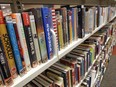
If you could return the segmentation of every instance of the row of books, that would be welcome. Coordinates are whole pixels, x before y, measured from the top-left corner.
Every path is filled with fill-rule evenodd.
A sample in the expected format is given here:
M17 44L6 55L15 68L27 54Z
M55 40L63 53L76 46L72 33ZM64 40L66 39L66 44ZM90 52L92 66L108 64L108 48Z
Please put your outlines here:
M83 25L86 17L84 16L85 12L85 8L82 4L81 6L72 7L68 6L64 6L58 9L44 7L42 8L33 8L23 11L25 12L19 13L13 13L10 15L4 17L2 12L0 9L0 50L1 58L0 56L1 63L0 61L1 72L4 84L8 86L11 85L12 85L13 81L12 79L16 78L18 75L22 76L32 68L33 68L40 64L45 62L50 59L54 56L53 43L53 37L51 33L51 29L53 29L56 34L58 42L58 46L59 48L61 47L59 43L60 41L63 42L64 46L63 47L70 43L72 39L73 35L76 37L82 38L85 34L86 33L82 34L82 32L85 32L85 25ZM87 69L94 59L95 54L94 53L93 49L95 48L95 43L93 42L91 46L86 46L89 47L90 47L93 54L91 60L88 62ZM108 12L110 11L111 14L114 15L115 9L114 7L108 7ZM111 15L110 14L107 16L108 18L109 21ZM90 43L92 41L86 41L86 44ZM74 30L76 30L73 32L73 30L74 26L76 26ZM58 39L61 38L59 37L63 38L62 41ZM100 10L97 9L98 13L99 13ZM72 33L74 33L75 31L76 35L72 34ZM94 7L97 8L102 8L100 7ZM88 8L92 10L94 9ZM85 72L84 70L83 75ZM103 17L105 16L103 15L102 15ZM98 18L97 18L98 20L100 19ZM95 38L97 36L96 34ZM102 11L104 10L103 8ZM75 19L77 20L72 20ZM79 31L82 30L81 32ZM73 12L74 10L74 14ZM75 17L74 15L75 13ZM60 23L60 27L59 25ZM77 32L78 30L78 34Z
M54 64L46 70L41 74L39 75L30 82L25 85L24 87L37 87L35 86L44 87L49 87L47 86L54 87L73 87L77 85L83 78L84 77L86 72L88 72L89 67L93 64L93 62L96 58L96 56L100 53L103 46L107 44L105 43L109 36L111 36L111 32L110 28L108 28L106 29L105 27L99 31L88 39L86 41L75 48L70 52L62 58L58 62ZM97 70L102 71L102 66L100 69L100 63L99 66L98 67L98 63L95 63L92 69L93 69ZM107 54L107 50L105 49L104 49L102 54L103 58L100 58L103 60L105 58L105 54ZM89 80L93 81L94 78L90 77L87 78L89 84L90 84ZM84 83L83 81L82 85L85 84L86 81L84 79ZM89 86L81 86L84 87L91 87ZM93 72L95 71L93 70L92 70ZM101 63L103 62L99 62Z
M115 29L116 31L116 27L114 25L116 25L116 23L112 23L114 24L112 26L111 22L109 28L108 26L109 24L105 26L105 30L107 26L108 31L109 30L111 30L112 28L113 32L112 31L112 37L110 34L110 38L104 48L100 54L99 58L98 59L93 66L92 69L89 74L81 85L81 87L100 87L100 84L106 69L110 60L110 58L111 54L109 54L113 52L112 51L113 45L112 47L113 42L113 38L112 38L113 34L114 36L116 35L114 34L113 33L115 33L116 33Z
M111 20L112 15L115 15L115 8L107 7L99 7L99 6L97 7L83 6L84 5L72 7L68 5L66 6L62 6L61 8L57 9L55 9L56 15L57 32L58 32L57 36L58 40L58 46L59 50L60 50L65 47L69 44L75 40L79 39L77 38L82 38L86 35L84 34L92 33L93 30L97 27L98 27L103 24L109 21L110 20Z

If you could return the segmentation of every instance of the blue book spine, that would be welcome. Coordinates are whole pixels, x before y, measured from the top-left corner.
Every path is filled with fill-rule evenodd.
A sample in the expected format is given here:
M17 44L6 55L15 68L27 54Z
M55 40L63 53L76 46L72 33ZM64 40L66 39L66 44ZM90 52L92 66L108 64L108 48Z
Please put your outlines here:
M50 30L50 27L49 20L51 20L50 16L51 18L49 11L50 13L49 8L45 7L46 8L41 8L42 14L42 16L44 28L45 37L46 41L46 45L47 49L48 59L51 59L53 55L53 51L52 42Z
M74 34L74 8L72 8L72 17L71 15L72 19L72 35L74 41L75 32Z
M11 16L6 16L5 19L6 19L6 23L7 29L9 36L12 47L15 60L15 61L17 68L18 73L21 74L22 73L23 67L21 59L19 50L17 42L15 33L12 20Z

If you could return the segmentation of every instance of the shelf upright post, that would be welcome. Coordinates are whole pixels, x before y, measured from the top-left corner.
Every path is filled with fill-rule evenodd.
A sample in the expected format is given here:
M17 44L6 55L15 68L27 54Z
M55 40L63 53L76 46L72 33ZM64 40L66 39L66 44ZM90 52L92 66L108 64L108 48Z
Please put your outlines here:
M12 1L11 5L10 3L12 12L22 12L23 10L23 9L22 5L21 0L12 0Z

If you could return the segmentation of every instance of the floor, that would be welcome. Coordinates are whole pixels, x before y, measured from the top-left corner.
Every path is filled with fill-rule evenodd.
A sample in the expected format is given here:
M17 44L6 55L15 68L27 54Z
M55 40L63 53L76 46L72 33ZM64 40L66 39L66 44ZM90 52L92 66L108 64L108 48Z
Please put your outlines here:
M112 54L111 59L108 66L103 78L102 82L101 83L100 87L116 87L116 47L115 45L114 50Z

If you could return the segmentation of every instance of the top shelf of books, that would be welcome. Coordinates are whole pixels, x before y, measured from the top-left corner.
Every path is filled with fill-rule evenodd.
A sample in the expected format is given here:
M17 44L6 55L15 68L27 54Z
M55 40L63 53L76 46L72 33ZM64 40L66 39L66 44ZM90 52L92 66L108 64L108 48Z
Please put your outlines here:
M52 4L63 5L67 5L65 4L70 5L78 5L82 4L87 5L101 5L106 6L111 5L115 5L116 3L114 0L61 0L63 1L57 0L16 0L18 1L24 4ZM0 0L0 3L3 4L12 4L15 0Z

